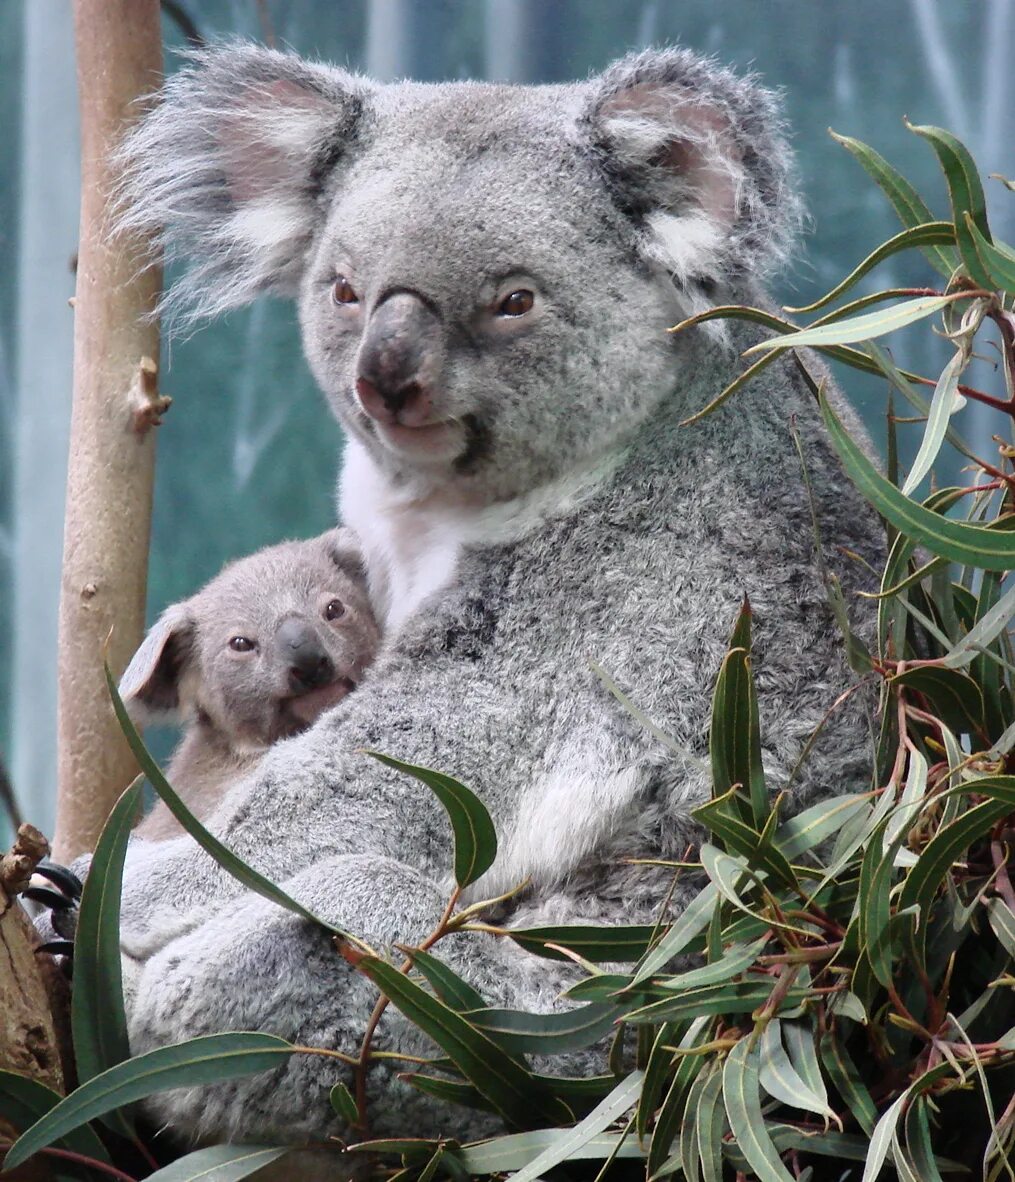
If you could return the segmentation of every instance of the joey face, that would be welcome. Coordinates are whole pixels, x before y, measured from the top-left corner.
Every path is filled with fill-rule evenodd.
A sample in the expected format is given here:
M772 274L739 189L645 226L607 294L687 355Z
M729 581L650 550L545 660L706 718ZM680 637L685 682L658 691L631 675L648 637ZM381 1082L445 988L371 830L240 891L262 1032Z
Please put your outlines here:
M273 546L231 564L191 599L170 609L152 630L124 678L123 697L139 713L158 711L206 719L239 751L257 751L302 730L356 687L376 653L380 635L370 608L357 553L348 547L348 531L333 531L322 538Z
M453 104L418 87L389 130L382 120L371 145L343 176L302 286L301 313L308 359L344 427L365 445L378 465L399 481L424 489L438 487L483 500L507 498L555 476L617 444L668 394L674 382L672 343L665 330L676 319L676 305L665 278L639 259L629 227L594 176L594 170L526 100L528 92L508 88L474 87L485 94L485 123L472 129ZM450 119L456 134L430 143L425 138ZM491 129L488 106L499 110L498 127Z

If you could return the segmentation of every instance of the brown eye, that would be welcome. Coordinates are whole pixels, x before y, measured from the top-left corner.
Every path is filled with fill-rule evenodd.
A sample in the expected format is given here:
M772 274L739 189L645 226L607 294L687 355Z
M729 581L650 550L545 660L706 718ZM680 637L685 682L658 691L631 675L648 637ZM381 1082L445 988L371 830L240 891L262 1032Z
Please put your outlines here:
M340 599L334 599L329 601L325 608L324 615L326 620L331 621L339 618L345 614L345 606Z
M342 305L349 305L358 303L358 297L347 277L343 275L338 275L333 285L332 292L332 297L335 304Z
M236 652L243 653L253 651L256 647L256 643L252 640L243 636L234 636L229 641L229 648Z
M507 317L517 317L525 315L533 308L535 300L534 293L526 289L520 289L512 292L502 300L497 309L497 315Z

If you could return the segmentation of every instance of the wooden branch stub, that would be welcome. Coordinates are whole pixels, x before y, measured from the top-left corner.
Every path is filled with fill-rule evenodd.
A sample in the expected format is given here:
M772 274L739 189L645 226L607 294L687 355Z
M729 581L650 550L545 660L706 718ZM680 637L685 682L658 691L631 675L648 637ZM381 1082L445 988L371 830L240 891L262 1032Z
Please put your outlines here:
M151 428L160 426L164 415L172 404L172 398L158 393L158 364L151 357L142 357L138 369L136 380L131 390L130 401L133 431L140 436L145 435Z

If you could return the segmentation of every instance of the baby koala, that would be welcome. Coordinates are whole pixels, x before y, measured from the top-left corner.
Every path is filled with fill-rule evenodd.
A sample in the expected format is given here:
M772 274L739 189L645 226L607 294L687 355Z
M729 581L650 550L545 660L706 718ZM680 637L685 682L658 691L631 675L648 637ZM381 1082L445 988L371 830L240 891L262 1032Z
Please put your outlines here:
M195 595L166 609L135 654L120 683L120 693L133 720L139 724L182 720L187 727L166 771L169 782L199 819L207 819L231 784L250 772L272 743L302 731L354 689L376 654L381 634L370 607L358 541L349 529L335 529L311 540L283 542L229 564ZM183 832L164 804L160 802L138 825L137 834L152 841L177 836Z

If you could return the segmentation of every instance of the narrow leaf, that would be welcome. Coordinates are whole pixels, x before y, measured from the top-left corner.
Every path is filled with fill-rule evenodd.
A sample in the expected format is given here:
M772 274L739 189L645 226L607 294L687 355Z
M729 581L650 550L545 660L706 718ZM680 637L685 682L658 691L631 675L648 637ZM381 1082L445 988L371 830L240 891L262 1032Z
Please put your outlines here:
M483 1009L462 1014L463 1018L476 1029L484 1032L512 1054L554 1054L593 1046L614 1030L616 1022L624 1011L618 1006L594 1003L562 1012L542 1014L509 1009Z
M729 1124L735 1140L759 1182L792 1182L792 1177L782 1162L765 1126L759 1095L759 1047L752 1048L748 1038L742 1038L729 1054L723 1068L723 1095Z
M193 1087L279 1068L294 1052L294 1047L283 1039L268 1034L251 1032L203 1036L148 1052L111 1067L80 1086L42 1117L18 1139L8 1153L4 1166L10 1169L77 1128L106 1113L147 1096L176 1087Z
M494 862L497 850L496 832L490 814L477 796L457 781L439 772L406 763L375 751L366 752L385 765L414 777L424 783L432 790L446 810L453 830L455 847L454 866L456 881L460 888L465 888L484 874Z
M615 962L636 961L646 954L658 929L652 925L637 925L622 927L587 925L559 925L561 926L504 929L503 934L528 951L548 959L563 961L570 959L558 949L565 948L593 962Z
M820 1046L821 1059L831 1081L868 1137L872 1135L877 1119L877 1110L868 1090L862 1079L854 1062L840 1040L837 1032L829 1031L822 1038Z
M767 1023L760 1042L759 1069L760 1086L771 1096L794 1108L813 1112L825 1117L833 1115L825 1097L812 1089L793 1065L784 1047L782 1039L782 1023L776 1019Z
M434 989L438 997L447 1005L460 1012L468 1010L483 1010L486 1006L486 1002L476 990L441 961L429 953L417 948L408 948L407 955L411 958L413 965L425 978Z
M0 1070L0 1117L16 1132L23 1132L33 1125L61 1101L60 1095L37 1080L22 1076L10 1071ZM83 1125L55 1141L58 1146L104 1162L111 1160L106 1149L96 1134L89 1126Z
M560 1129L541 1129L530 1132L504 1136L464 1146L458 1153L461 1163L470 1174L480 1176L522 1169L539 1154L553 1147L559 1139L569 1131ZM625 1138L624 1134L602 1133L586 1141L579 1147L571 1151L569 1160L603 1160L615 1153L618 1158L644 1158L645 1152L633 1139ZM618 1150L618 1141L624 1141Z
M262 1146L246 1144L223 1144L195 1151L148 1176L147 1182L238 1182L292 1152L289 1147ZM336 1165L340 1156L336 1153Z
M358 1112L355 1100L346 1084L339 1082L333 1086L330 1092L330 1102L333 1109L347 1124L354 1125L358 1122Z
M929 472L943 444L951 415L965 404L965 400L959 393L959 381L969 361L964 350L959 349L948 362L936 384L929 408L923 437L918 451L906 480L901 489L902 495L911 495Z
M957 299L959 295L920 297L902 302L883 309L816 328L804 329L758 343L745 351L744 356L775 350L809 347L846 345L879 337L929 317Z

